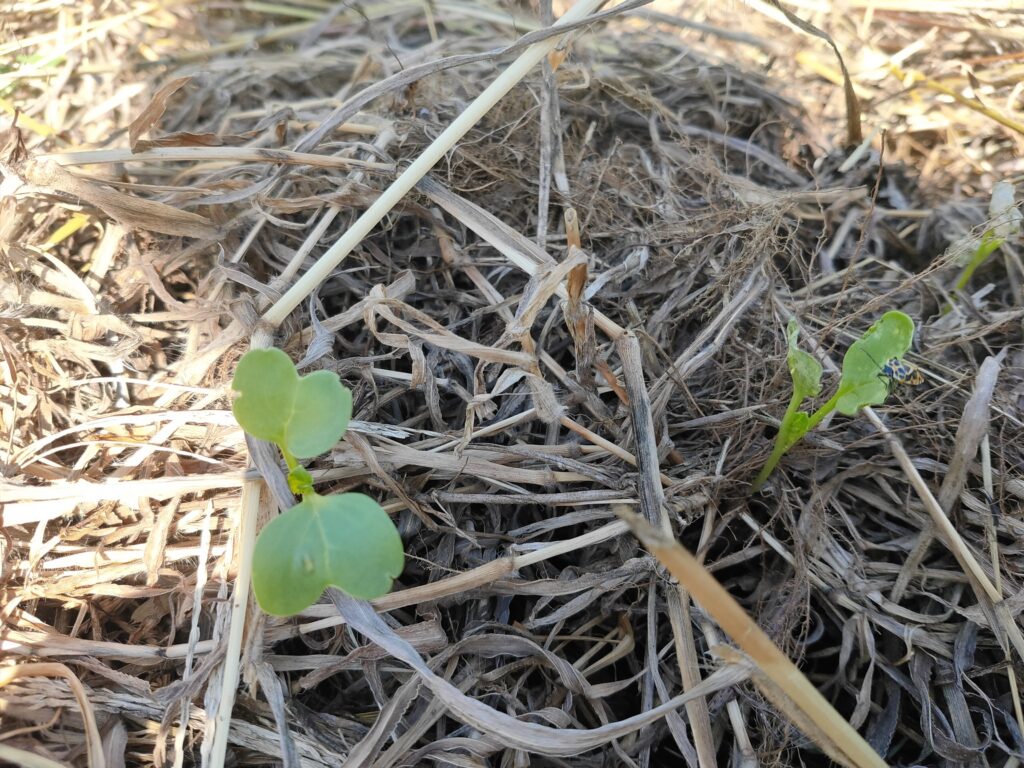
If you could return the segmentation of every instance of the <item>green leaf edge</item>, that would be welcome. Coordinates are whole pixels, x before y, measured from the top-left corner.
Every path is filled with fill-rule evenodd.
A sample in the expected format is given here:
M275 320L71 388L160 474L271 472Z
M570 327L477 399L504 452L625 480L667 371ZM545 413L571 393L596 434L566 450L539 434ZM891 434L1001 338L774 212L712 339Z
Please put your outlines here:
M836 408L842 414L853 417L862 407L883 404L889 393L889 385L881 375L881 367L890 359L903 357L912 345L915 328L913 320L903 312L894 310L887 312L851 345L844 356Z
M287 457L312 458L328 451L342 439L351 418L353 408L351 391L341 383L338 375L330 371L318 371L300 377L288 355L278 348L248 350L238 362L231 388L239 394L232 403L233 414L243 430L257 438L276 443ZM330 402L314 414L306 414L303 427L296 427L305 402L300 396L303 389L314 388ZM258 376L262 372L275 367L278 375L284 374L287 390L277 393L278 402L266 402L274 396L259 390L260 382L268 380L269 376ZM258 423L250 418L250 402L252 407L262 415L275 411L281 415L274 427L266 430L266 423ZM238 385L245 380L245 386Z
M311 495L266 525L257 538L253 560L252 585L257 602L263 611L273 616L289 616L301 612L317 601L327 587L334 586L359 599L372 600L387 594L404 568L404 550L400 535L384 509L372 498L360 493L346 493L329 496ZM319 583L310 585L294 582L282 587L281 579L288 576L273 569L271 563L277 558L265 552L268 547L274 547L291 538L288 529L305 523L311 529L315 523L323 538L323 522L317 519L322 514L345 513L337 508L355 504L364 507L361 511L383 516L390 527L391 541L383 543L391 550L382 555L382 559L391 559L380 568L380 588L367 590L353 588L353 584L325 576ZM302 555L302 549L293 547L291 553L294 558ZM325 550L325 562L330 559Z

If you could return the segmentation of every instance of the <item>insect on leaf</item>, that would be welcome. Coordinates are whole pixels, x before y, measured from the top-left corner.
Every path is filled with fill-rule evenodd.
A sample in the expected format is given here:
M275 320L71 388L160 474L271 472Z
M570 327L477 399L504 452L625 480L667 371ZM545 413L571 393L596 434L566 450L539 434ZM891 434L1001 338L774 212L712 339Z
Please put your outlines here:
M861 407L882 404L889 393L888 381L880 373L885 362L895 358L901 358L909 349L913 341L914 324L910 317L899 311L891 311L886 313L865 332L863 336L852 344L844 357L839 389L841 394L836 405L837 410L846 415L855 415Z

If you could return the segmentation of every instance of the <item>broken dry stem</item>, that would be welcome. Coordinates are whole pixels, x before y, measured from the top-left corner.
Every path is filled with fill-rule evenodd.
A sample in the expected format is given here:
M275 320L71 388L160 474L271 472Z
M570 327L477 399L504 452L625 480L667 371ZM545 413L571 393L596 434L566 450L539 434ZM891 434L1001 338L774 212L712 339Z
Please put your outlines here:
M235 585L232 595L231 613L225 652L220 703L215 714L211 766L221 766L225 757L235 696L238 686L242 644L246 615L249 602L252 571L252 558L256 537L256 526L262 482L257 479L247 479L243 485L239 526L237 530L239 554Z
M749 616L730 594L697 560L694 556L673 538L656 529L629 509L616 506L616 513L626 521L642 544L657 558L701 606L751 659L766 676L785 693L804 716L832 739L833 744L852 765L858 768L884 768L887 764L833 707Z
M887 440L891 450L939 531L948 548L962 568L979 600L991 604L996 625L997 636L1007 639L1016 650L1019 658L1024 660L1024 637L1019 626L1006 605L1001 594L990 580L968 546L947 516L901 444L870 407L864 407L863 411L869 420Z

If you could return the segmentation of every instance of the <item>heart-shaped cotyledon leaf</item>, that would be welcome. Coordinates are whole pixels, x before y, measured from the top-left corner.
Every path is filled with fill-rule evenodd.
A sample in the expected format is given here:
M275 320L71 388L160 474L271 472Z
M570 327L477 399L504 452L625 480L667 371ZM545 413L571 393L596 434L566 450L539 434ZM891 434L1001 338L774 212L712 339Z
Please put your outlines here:
M368 496L356 492L328 496L311 495L271 522L260 532L254 551L252 584L258 603L265 612L279 616L294 615L314 603L328 586L335 586L357 599L372 599L385 595L405 565L401 539L393 523L383 508Z
M900 311L891 311L886 313L864 333L862 337L852 344L844 357L836 409L846 415L854 416L861 407L882 404L889 393L889 382L881 374L883 366L892 358L899 359L908 351L913 341L914 323L910 317Z
M311 458L332 449L344 434L352 414L352 395L334 372L318 371L300 377L289 357L279 348L249 350L238 363L232 385L239 394L231 406L236 419L245 431L257 438L277 443L283 451L295 458Z

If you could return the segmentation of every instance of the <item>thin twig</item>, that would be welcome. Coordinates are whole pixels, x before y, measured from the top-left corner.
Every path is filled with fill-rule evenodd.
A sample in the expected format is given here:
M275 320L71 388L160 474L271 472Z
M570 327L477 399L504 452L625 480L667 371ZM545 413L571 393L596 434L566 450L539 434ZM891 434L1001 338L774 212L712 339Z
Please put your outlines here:
M314 289L321 284L351 251L357 246L384 217L474 125L546 55L557 45L559 38L553 37L529 47L481 93L416 159L366 210L345 233L263 316L263 321L276 328ZM579 0L554 25L560 26L581 20L601 5L604 0Z

